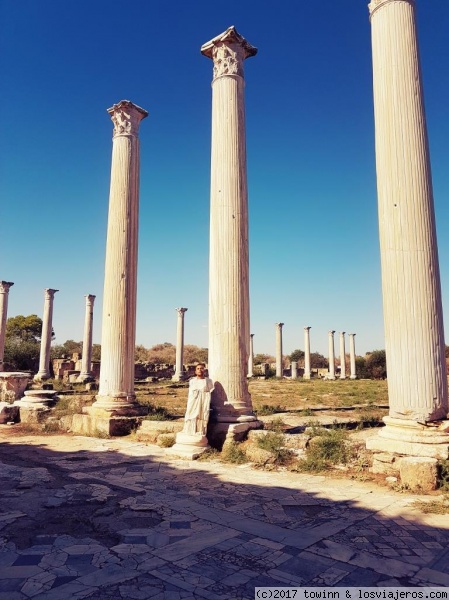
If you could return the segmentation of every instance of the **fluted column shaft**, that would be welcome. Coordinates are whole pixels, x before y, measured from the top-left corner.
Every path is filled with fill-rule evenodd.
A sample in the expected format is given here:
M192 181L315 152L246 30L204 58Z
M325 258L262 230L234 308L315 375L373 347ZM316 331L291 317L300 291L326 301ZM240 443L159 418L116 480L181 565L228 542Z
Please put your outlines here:
M183 380L184 376L183 371L183 363L184 341L184 314L189 309L185 308L177 308L176 310L178 315L177 318L177 333L176 356L176 361L175 372L172 378L173 381L179 381Z
M370 4L372 36L376 159L382 280L390 417L426 422L444 418L448 411L448 400L441 295L430 164L415 17L415 0L374 0Z
M12 282L0 281L0 371L3 371L4 350L6 334L7 311L8 307L9 291L10 287L14 285Z
M86 295L85 318L84 333L83 342L82 359L81 372L78 378L78 381L87 381L93 379L91 363L92 363L92 346L93 324L93 309L96 296L94 295Z
M275 323L276 329L276 377L283 377L283 355L282 332L282 328L285 323Z
M36 380L43 380L51 378L50 367L50 355L51 341L53 329L52 328L53 310L54 294L59 290L47 288L45 289L44 302L44 309L42 323L41 344L40 351L39 370L35 377Z
M345 344L345 332L340 332L340 379L346 379L346 365Z
M350 356L350 379L355 379L357 378L356 371L356 364L355 359L356 355L355 350L355 333L351 333L349 334Z
M297 361L293 361L292 363L291 361L291 379L297 379Z
M310 344L310 332L311 326L307 327L304 327L304 370L303 379L310 379L311 377Z
M211 401L215 420L226 422L255 420L247 380L250 332L249 325L249 269L248 246L248 211L243 62L246 58L255 54L256 50L232 27L201 47L201 52L214 61L214 78L212 84L211 198L210 223L209 304L209 374L216 384Z
M336 332L332 330L328 332L328 337L329 359L329 368L328 379L335 379L335 362L334 339L334 333Z
M249 358L248 361L248 377L253 377L254 373L254 349L253 342L254 334L250 334Z
M124 413L135 405L134 378L136 314L139 188L139 147L138 130L140 121L148 115L146 111L128 101L122 101L108 110L114 124L110 193L106 252L102 326L102 353L99 392L94 407L108 410L121 409Z

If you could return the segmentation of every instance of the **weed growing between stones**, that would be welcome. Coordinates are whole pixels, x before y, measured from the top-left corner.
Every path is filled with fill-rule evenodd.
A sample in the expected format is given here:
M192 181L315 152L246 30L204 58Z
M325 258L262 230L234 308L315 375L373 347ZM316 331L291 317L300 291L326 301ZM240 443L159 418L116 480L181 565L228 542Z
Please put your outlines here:
M271 431L282 433L287 426L283 420L279 417L278 417L270 421L266 422L264 426L265 429Z
M323 471L333 466L347 463L350 457L350 453L345 442L346 434L344 430L335 428L331 429L318 428L312 427L311 434L313 436L306 451L306 457L297 461L297 470L301 471L318 472Z
M169 433L171 434L166 433L168 434L163 434L159 435L157 441L157 445L161 447L166 448L172 447L175 443L176 439L176 435Z
M257 443L260 448L269 452L274 455L274 464L279 465L285 465L291 462L293 454L289 449L285 447L284 435L281 432L269 432L264 436L257 439Z
M226 442L223 447L220 457L222 461L231 463L236 464L242 464L247 462L247 457L240 444L232 441L233 442Z
M438 485L439 489L445 492L449 492L449 460L440 460L438 467Z
M273 406L265 404L264 404L257 409L257 414L261 416L268 416L273 414L285 412L286 408L279 405Z
M420 511L425 514L449 514L449 495L446 495L441 498L423 501L419 500L412 503L412 506Z

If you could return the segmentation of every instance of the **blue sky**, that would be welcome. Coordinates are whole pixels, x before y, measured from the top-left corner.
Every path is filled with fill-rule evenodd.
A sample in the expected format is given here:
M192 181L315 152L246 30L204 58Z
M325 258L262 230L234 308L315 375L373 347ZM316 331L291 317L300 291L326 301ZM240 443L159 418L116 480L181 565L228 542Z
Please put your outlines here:
M10 291L8 316L43 312L43 288L56 287L53 322L57 343L83 337L85 294L95 294L94 342L100 343L105 243L113 126L105 109L126 98L150 111L141 125L141 178L137 328L137 343L147 346L176 340L176 306L186 306L185 342L207 347L209 198L212 61L200 55L200 46L232 25L260 52L245 62L249 204L251 322L255 352L275 353L275 322L284 321L284 353L303 347L303 326L311 326L311 350L327 354L327 330L355 332L357 354L384 347L376 195L370 27L366 0L281 1L231 0L222 3L139 0L127 4L113 0L2 0L0 20L1 94L3 114L0 148L0 279L16 282ZM449 326L449 68L449 6L447 0L417 1L417 15L432 165L446 331Z

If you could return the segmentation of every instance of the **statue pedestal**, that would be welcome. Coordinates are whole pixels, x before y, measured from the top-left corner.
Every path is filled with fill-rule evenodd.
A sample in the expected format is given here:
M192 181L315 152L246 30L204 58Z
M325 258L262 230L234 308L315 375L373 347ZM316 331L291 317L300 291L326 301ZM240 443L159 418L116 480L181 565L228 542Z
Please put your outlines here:
M187 434L183 432L179 432L176 436L176 444L170 448L166 449L166 454L188 459L193 460L197 458L207 450L210 448L208 441L206 436L200 433L194 434Z

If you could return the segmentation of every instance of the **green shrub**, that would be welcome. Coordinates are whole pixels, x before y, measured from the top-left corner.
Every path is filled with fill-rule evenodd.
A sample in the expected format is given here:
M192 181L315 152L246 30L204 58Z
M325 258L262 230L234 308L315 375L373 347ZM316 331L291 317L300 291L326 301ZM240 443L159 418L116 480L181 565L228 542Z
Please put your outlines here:
M439 461L438 470L438 486L442 491L449 492L449 459Z
M279 417L265 423L264 425L265 429L281 433L283 432L286 426L285 422Z
M285 412L285 407L283 407L279 405L273 406L265 404L264 404L257 410L257 414L262 416L266 416L274 414L279 413Z
M265 436L257 437L257 443L260 448L273 454L275 458L275 464L281 465L289 463L292 457L292 452L287 448L285 448L285 442L283 434L278 432L268 432Z
M221 461L227 462L235 464L241 464L247 462L247 458L245 453L241 447L241 445L236 442L228 442L224 444L221 454Z
M299 470L310 471L322 471L336 464L346 464L349 459L349 453L345 443L345 439L346 435L344 430L335 428L331 429L321 429L315 431L314 436L306 452L306 457L298 462Z

